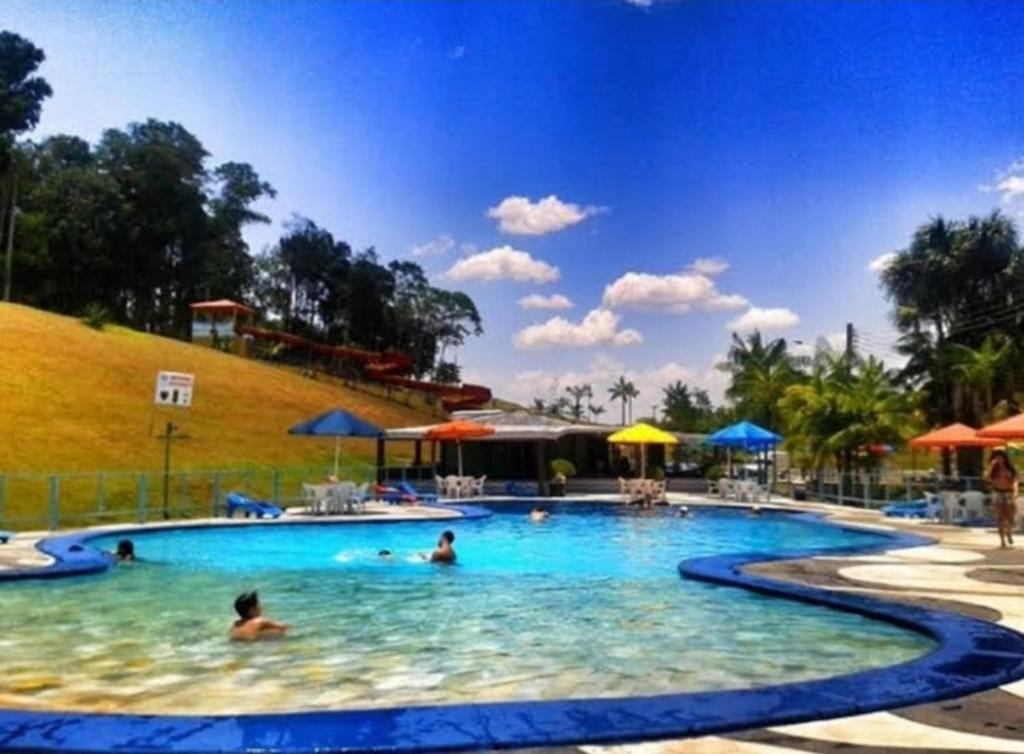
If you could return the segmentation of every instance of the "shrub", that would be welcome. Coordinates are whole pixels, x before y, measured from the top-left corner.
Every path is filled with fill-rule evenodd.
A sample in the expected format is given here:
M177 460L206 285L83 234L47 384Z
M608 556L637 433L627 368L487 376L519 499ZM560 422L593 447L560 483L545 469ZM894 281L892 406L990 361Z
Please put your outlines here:
M657 481L661 481L665 479L666 473L664 467L660 466L655 466L652 471L652 478Z
M566 459L556 459L552 461L550 465L553 476L562 475L567 479L574 477L576 474L576 469L573 463Z
M96 330L102 331L110 320L110 313L105 307L98 303L92 303L85 306L83 310L81 321L89 327Z
M726 467L720 464L716 464L708 467L705 474L705 479L716 481L724 476L726 472Z

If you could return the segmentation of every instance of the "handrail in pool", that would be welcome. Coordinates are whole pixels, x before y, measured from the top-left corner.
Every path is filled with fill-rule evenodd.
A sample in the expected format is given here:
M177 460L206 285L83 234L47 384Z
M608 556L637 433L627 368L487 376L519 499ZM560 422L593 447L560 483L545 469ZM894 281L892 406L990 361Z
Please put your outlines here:
M677 569L685 577L856 613L918 631L935 639L939 645L932 652L902 664L823 679L748 689L629 697L423 706L362 710L213 716L136 715L0 710L0 750L19 752L90 752L135 751L195 754L202 752L274 752L285 754L312 752L421 752L610 743L704 735L851 715L968 695L1024 677L1024 635L995 624L947 612L784 581L745 572L744 566L759 562L855 554L930 544L934 541L922 536L871 530L885 539L873 545L823 548L787 553L753 553L711 556L682 561ZM823 525L851 527L826 521L818 514L794 514Z

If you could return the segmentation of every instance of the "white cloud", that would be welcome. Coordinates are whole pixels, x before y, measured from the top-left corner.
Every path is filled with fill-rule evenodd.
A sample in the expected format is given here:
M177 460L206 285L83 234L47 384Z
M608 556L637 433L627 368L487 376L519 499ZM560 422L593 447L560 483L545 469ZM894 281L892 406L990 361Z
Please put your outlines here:
M540 284L554 282L560 279L560 268L534 258L526 252L505 245L469 256L456 262L445 274L448 279L459 282L475 280L490 282L502 280L509 280L517 282L530 282Z
M1024 158L1011 163L1007 169L997 175L996 182L991 185L984 185L979 187L980 191L998 193L1003 204L1010 204L1024 197Z
M554 317L543 323L528 326L514 335L513 342L516 348L524 350L536 350L557 347L582 348L604 345L625 346L635 345L643 342L643 336L635 330L629 329L618 330L620 316L606 309L593 309L578 324L561 317Z
M718 311L741 308L749 304L745 298L736 294L721 294L717 289L714 282L706 275L694 272L687 272L665 275L655 275L647 273L628 272L606 287L603 296L604 306L611 308L628 308L651 311L668 311L676 313L686 313L696 306Z
M701 257L696 259L690 264L688 269L692 272L710 277L713 277L725 272L730 267L729 263L722 259L717 257L705 258Z
M554 294L547 296L536 294L531 294L518 300L518 303L521 308L533 310L538 309L556 310L573 308L574 304L569 298L561 294Z
M877 274L881 274L898 256L896 252L887 252L876 257L869 262L867 269L871 272Z
M748 333L758 330L765 332L786 330L797 326L800 322L799 316L788 308L760 308L753 305L743 314L729 323L726 329L739 333Z
M412 247L410 251L410 255L417 258L431 256L439 256L450 252L455 246L455 241L449 234L443 234L434 239Z
M534 202L524 196L508 196L497 205L488 209L487 216L498 220L500 229L506 233L522 235L542 235L558 231L581 222L588 217L601 212L601 208L590 206L583 207L575 203L563 202L555 194Z

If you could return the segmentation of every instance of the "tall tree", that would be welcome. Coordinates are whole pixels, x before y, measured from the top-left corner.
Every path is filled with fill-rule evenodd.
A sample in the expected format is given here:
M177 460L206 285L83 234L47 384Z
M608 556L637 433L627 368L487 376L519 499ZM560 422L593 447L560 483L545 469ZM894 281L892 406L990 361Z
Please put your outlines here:
M973 402L961 400L966 373L955 365L965 354L950 345L979 349L988 335L999 333L1013 343L1024 337L1024 260L1013 223L999 212L983 217L972 217L960 222L937 217L916 230L907 248L897 252L881 276L882 287L894 306L893 319L901 334L899 350L909 358L901 376L906 385L923 390L928 397L924 407L930 424L975 420ZM1017 368L1005 370L1006 379L993 385L993 395L985 401L991 405L1002 400L1012 403L1019 388L1020 355L1014 354Z
M579 420L583 418L584 412L584 401L593 398L593 390L591 384L567 385L565 389L572 400L570 412L573 418Z
M627 418L627 406L631 399L631 393L635 391L635 387L623 374L608 390L611 399L621 401L621 424L625 426Z
M18 135L34 128L39 121L43 100L52 95L51 86L42 78L34 74L45 59L45 53L28 40L12 32L0 30L0 244L3 250L3 300L9 301L11 297L13 272L13 253L19 180L24 163L16 157L15 139Z
M726 361L718 367L731 374L731 383L725 395L735 403L737 410L742 417L773 430L779 430L778 402L789 386L801 378L797 360L789 353L786 341L780 338L766 342L759 331L755 331L744 340L734 333Z

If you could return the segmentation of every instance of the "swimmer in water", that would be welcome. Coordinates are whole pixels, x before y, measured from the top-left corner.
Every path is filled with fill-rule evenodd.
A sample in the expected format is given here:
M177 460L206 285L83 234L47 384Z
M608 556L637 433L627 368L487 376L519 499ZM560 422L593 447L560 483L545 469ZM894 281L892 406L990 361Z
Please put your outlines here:
M134 545L131 539L123 539L118 542L115 554L116 560L120 563L132 563L136 562Z
M759 505L754 505L750 510L750 516L762 516L762 510Z
M541 522L545 521L550 517L550 513L539 507L534 507L531 511L529 515L530 522Z
M678 508L678 517L688 517L691 512L688 506L683 505Z
M452 546L455 539L454 533L449 530L445 530L442 534L438 542L437 547L430 556L430 562L444 564L455 564L457 556Z
M244 641L251 642L266 639L280 638L289 629L288 625L270 620L262 616L262 610L257 593L254 591L241 594L234 602L234 607L240 618L233 624L230 633L230 638L235 641Z
M377 556L381 559L389 560L393 559L394 555L391 550L385 549L380 549Z

